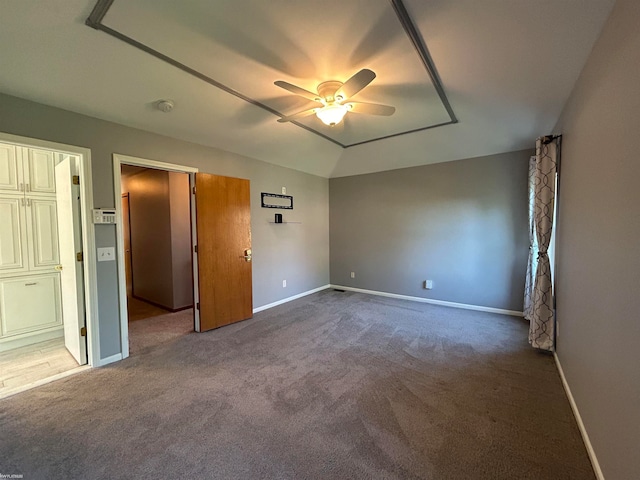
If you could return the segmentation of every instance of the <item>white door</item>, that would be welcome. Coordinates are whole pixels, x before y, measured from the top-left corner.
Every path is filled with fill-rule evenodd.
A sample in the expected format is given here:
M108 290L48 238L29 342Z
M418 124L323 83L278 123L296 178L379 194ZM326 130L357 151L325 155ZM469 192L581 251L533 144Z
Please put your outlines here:
M85 326L85 319L82 262L77 261L76 254L81 251L80 204L79 198L80 194L78 185L74 185L72 180L76 170L76 158L67 156L55 168L55 177L58 218L58 226L60 253L62 305L65 343L66 347L80 365L87 364L86 339L81 333Z

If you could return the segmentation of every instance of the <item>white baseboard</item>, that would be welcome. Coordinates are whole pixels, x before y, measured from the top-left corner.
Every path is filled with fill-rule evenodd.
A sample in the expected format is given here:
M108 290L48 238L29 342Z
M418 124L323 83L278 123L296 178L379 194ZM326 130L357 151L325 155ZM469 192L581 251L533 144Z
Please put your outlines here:
M103 366L119 361L123 359L122 354L123 353L117 353L119 354L112 355L112 356L101 359L100 360L98 365L96 366Z
M330 288L329 284L307 291L301 293L284 299L279 300L275 302L258 307L253 309L253 313L257 313L264 310L292 301L311 294Z
M59 326L40 332L32 332L25 334L18 335L14 337L8 337L0 340L0 352L3 352L41 342L47 341L52 339L59 338L64 336L64 331L63 326Z
M336 285L330 285L331 288L344 290L367 294L401 299L437 305L463 309L487 312L522 317L524 312L489 307L473 305L437 300L420 297L410 296L385 292L369 290L351 287Z
M584 443L595 474L598 480L605 480L604 476L591 443L577 406L565 376L560 362L556 352L554 352L554 356L557 368L562 381L563 386L580 431Z

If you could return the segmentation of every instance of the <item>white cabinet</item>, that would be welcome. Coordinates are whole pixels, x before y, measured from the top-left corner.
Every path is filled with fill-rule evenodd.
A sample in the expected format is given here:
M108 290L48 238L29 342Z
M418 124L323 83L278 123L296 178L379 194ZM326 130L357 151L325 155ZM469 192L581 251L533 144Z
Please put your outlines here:
M26 194L50 195L55 196L55 163L54 152L29 148L30 149L23 148L23 175Z
M59 253L57 223L56 199L26 197L27 235L29 247L30 270L38 270L55 268L59 263Z
M0 143L0 194L22 194L55 197L55 176L56 154L52 151L30 148L9 144Z
M62 325L61 297L59 273L49 273L0 279L0 336L7 337L33 332Z
M0 239L0 275L9 272L20 272L28 270L28 256L27 231L25 217L25 200L23 197L11 196L0 196Z
M22 189L19 178L22 177L22 163L18 163L17 148L15 145L4 144L0 143L0 191L11 193L20 193Z
M53 270L59 263L59 254L56 200L47 198L0 195L0 261L0 275L30 271Z
M37 338L39 333L60 330L62 325L60 274L57 270L59 263L59 249L55 173L55 166L58 154L52 151L0 143L0 346L16 339Z

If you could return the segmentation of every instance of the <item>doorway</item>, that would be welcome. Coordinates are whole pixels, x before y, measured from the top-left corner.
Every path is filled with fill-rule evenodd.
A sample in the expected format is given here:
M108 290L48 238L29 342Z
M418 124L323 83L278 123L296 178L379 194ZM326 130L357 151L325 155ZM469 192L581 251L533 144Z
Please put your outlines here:
M194 301L191 244L190 180L188 173L122 163L120 169L122 232L130 353L136 354L194 331Z
M189 184L189 218L184 214L182 220L189 220L191 236L190 248L192 261L193 311L193 327L196 332L203 332L250 318L252 314L252 273L250 180L200 173L196 168L122 155L114 153L114 190L117 194L117 251L120 307L122 359L129 355L130 324L127 297L127 278L124 217L128 215L130 232L134 214L134 199L130 194L127 202L123 204L122 166L140 167L154 171L176 172L188 174ZM132 298L137 296L135 241L131 235ZM148 230L155 231L152 223ZM122 212L127 207L129 212Z
M4 244L0 256L0 308L2 320L0 327L0 398L83 370L100 362L95 340L97 329L92 328L91 319L95 317L95 256L93 252L93 226L90 220L91 190L89 151L85 149L0 133L0 208L3 219L0 226L0 243Z

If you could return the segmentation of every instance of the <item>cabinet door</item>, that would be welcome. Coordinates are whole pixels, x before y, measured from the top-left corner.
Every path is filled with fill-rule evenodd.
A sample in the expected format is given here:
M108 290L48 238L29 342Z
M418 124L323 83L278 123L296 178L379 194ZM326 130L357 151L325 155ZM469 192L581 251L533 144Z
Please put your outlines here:
M0 143L0 190L4 193L21 193L22 187L22 169L17 154L16 146L13 145Z
M28 225L27 232L31 264L31 270L51 269L59 264L59 252L57 222L56 200L54 199L27 197L26 201L27 221Z
M0 280L0 318L3 337L20 334L62 325L62 316L61 311L59 273L33 275L10 278Z
M24 197L5 196L0 198L0 274L24 271L28 269L27 256L28 252L25 219Z
M50 151L28 148L27 162L24 162L24 174L26 186L26 192L30 193L53 195L55 194L55 163L54 152Z

